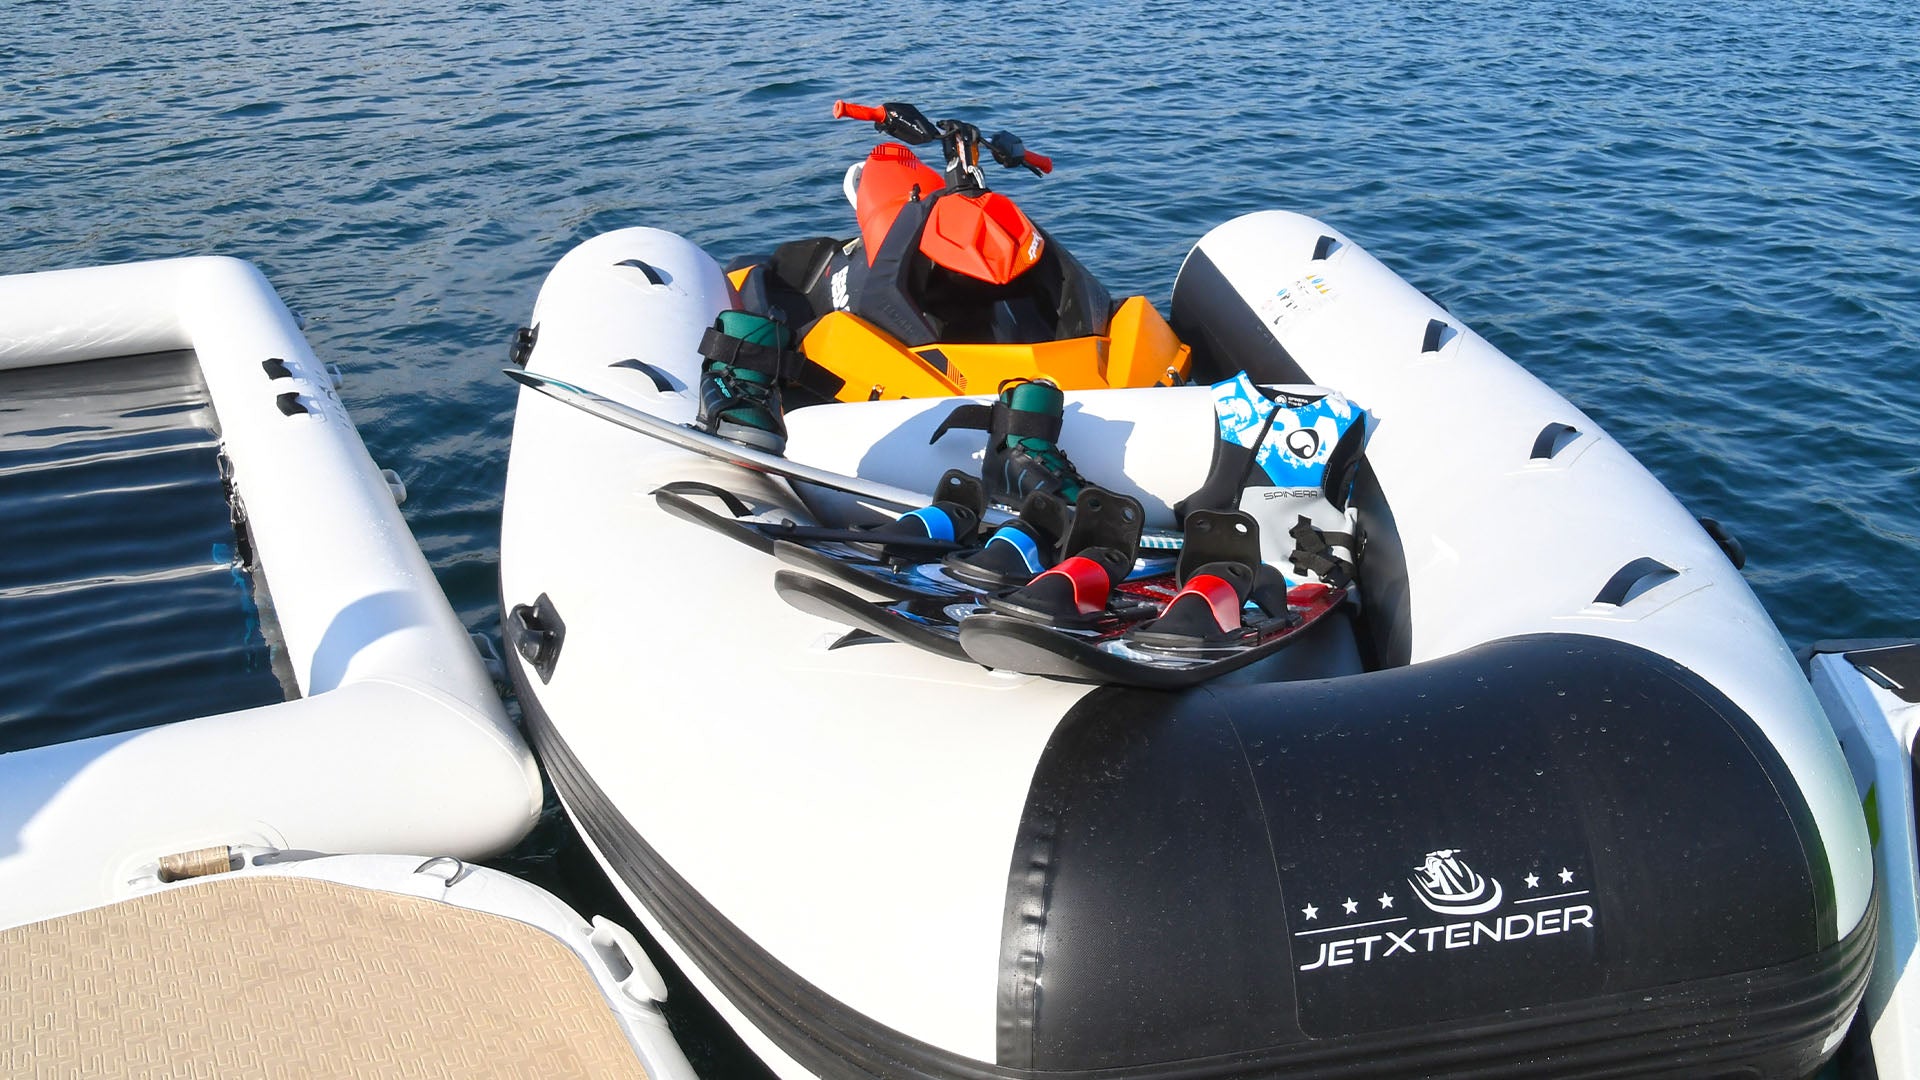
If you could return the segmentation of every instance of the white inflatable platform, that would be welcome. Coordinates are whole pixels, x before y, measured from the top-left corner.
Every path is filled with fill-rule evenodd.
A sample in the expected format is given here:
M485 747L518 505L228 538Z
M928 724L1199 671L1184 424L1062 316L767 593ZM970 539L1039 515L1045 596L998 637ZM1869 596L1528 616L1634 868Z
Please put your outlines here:
M505 850L527 832L539 809L542 788L532 756L508 718L465 628L454 615L334 389L286 306L253 265L228 258L190 258L0 277L0 370L191 349L199 360L251 538L300 696L286 703L0 754L0 927L96 906L127 895L136 870L164 853L219 845L346 852L425 850L478 859Z

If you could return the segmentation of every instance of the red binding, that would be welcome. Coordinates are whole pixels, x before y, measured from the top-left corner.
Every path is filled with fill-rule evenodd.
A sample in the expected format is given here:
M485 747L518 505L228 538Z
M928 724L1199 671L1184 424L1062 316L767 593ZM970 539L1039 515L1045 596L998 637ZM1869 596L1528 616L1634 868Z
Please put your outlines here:
M1063 577L1071 584L1076 612L1081 615L1092 615L1105 609L1110 596L1111 580L1107 570L1098 562L1083 556L1073 556L1045 572L1027 588L1031 589L1042 579L1053 576Z
M1241 615L1243 601L1233 585L1221 577L1210 574L1200 574L1190 579L1167 605L1168 611L1184 597L1190 595L1197 595L1210 606L1214 620L1222 633L1238 629L1243 625Z

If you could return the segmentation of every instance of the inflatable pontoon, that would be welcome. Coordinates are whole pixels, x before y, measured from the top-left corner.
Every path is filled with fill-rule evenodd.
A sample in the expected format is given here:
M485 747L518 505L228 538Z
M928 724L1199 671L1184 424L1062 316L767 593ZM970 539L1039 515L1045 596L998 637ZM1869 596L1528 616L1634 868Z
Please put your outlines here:
M1199 385L1233 378L1336 390L1369 413L1373 428L1350 493L1360 547L1353 600L1267 661L1175 693L992 670L798 610L775 594L779 556L669 513L663 488L724 518L844 529L889 519L857 496L716 460L523 391L516 419L503 516L501 574L511 669L533 739L566 810L649 929L755 1050L783 1077L1809 1077L1841 1044L1865 989L1878 931L1873 855L1848 766L1809 683L1718 541L1600 427L1333 227L1275 211L1236 219L1203 237L1178 272L1170 317ZM517 356L527 369L677 425L696 420L704 338L742 299L719 263L666 231L626 228L581 243L547 277ZM1174 529L1174 507L1207 480L1217 414L1202 385L1069 392L1058 442L1090 480L1139 501L1152 528ZM827 402L786 411L785 457L811 468L929 494L945 470L980 471L984 440L970 431L929 438L972 397Z
M192 350L211 398L235 512L279 630L276 645L297 686L297 696L283 703L107 735L21 747L0 755L0 926L95 906L123 896L139 869L165 853L223 845L344 852L426 850L476 858L506 850L531 827L542 797L533 757L507 718L483 663L407 529L388 481L372 462L322 366L270 284L249 264L226 258L192 258L0 277L0 370Z

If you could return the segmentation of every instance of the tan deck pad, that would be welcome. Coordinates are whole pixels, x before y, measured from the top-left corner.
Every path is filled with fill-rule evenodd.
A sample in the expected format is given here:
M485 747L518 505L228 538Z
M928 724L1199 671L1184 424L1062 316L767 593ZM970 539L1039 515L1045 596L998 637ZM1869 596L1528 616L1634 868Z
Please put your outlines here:
M591 976L578 957L548 933L517 921L432 901L301 878L235 876L160 892L0 933L0 1073L14 1077L644 1077L645 1072Z

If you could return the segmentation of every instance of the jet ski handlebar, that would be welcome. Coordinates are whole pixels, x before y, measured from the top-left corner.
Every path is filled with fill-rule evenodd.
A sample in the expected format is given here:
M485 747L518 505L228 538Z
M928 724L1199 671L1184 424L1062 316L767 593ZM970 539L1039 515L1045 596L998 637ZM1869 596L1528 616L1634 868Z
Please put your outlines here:
M1026 150L1020 139L1009 132L1001 131L985 142L995 160L1005 167L1025 166L1036 175L1045 175L1052 171L1053 165L1050 158Z
M849 118L872 122L878 131L912 145L924 145L938 140L945 144L951 169L957 156L968 169L977 168L978 148L984 145L1001 165L1009 168L1024 166L1036 175L1048 175L1054 167L1051 158L1026 150L1020 138L1004 130L985 140L976 126L957 120L930 121L915 105L890 101L875 108L837 99L833 106L833 118Z
M836 100L833 105L833 115L834 119L847 118L873 122L877 124L884 123L887 117L884 108L864 106L842 100Z

